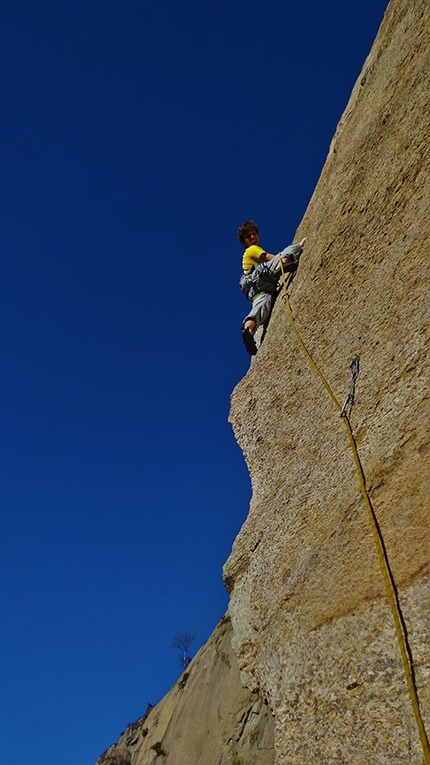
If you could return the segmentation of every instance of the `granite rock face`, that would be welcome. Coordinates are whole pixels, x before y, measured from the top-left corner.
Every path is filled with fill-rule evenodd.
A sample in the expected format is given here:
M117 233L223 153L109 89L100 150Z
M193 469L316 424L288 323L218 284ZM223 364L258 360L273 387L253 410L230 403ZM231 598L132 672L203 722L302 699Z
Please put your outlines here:
M256 694L247 690L241 685L238 664L231 645L232 631L230 619L224 616L208 641L201 649L174 686L159 704L151 708L147 714L127 729L116 744L110 747L97 761L96 765L204 765L274 765L274 721L272 715Z
M275 716L276 765L338 764L355 765L421 764L423 759L388 602L344 424L319 379L301 351L289 323L285 302L279 297L264 342L232 396L231 422L248 465L253 489L249 515L234 544L223 574L229 590L235 649L245 684L266 697ZM349 389L349 362L359 353L361 366L351 418L370 495L386 546L409 635L421 707L426 727L430 730L430 617L428 487L429 418L427 361L429 313L427 292L430 258L430 127L430 16L427 0L391 0L380 30L333 139L321 177L295 239L309 237L291 291L291 305L301 337L342 403Z

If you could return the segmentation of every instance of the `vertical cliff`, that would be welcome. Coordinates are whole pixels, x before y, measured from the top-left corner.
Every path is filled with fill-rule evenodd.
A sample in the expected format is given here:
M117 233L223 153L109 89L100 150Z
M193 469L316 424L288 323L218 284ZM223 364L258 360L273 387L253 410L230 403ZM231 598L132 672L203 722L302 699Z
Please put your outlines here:
M346 432L338 412L300 349L288 321L284 300L278 298L264 343L232 396L231 421L250 470L253 493L248 517L236 540L223 574L231 595L230 611L235 634L233 642L245 682L266 696L276 717L276 764L345 763L349 765L422 763L423 759L385 590ZM370 494L382 532L408 630L422 712L430 729L430 541L428 515L428 369L426 360L429 314L427 291L430 249L429 119L430 17L427 0L391 0L380 30L333 139L324 169L296 238L309 237L300 267L291 289L292 310L304 341L341 402L348 392L350 360L360 353L361 367L351 419Z

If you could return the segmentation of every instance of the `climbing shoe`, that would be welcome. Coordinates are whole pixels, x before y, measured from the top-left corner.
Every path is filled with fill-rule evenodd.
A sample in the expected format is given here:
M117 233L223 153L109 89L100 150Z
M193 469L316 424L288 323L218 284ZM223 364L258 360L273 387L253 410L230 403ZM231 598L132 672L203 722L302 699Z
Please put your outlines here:
M243 327L241 330L242 338L244 344L247 351L250 355L255 355L257 352L257 347L254 340L252 333L250 332L248 328Z

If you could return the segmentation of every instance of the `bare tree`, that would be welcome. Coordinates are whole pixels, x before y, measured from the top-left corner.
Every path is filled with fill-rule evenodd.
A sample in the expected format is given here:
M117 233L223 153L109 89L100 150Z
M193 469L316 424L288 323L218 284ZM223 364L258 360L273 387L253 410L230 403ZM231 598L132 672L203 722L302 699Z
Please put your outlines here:
M190 662L192 657L190 657L188 652L191 644L194 640L197 634L185 631L177 634L172 642L171 647L179 650L180 654L178 658L180 663L184 670L185 670Z

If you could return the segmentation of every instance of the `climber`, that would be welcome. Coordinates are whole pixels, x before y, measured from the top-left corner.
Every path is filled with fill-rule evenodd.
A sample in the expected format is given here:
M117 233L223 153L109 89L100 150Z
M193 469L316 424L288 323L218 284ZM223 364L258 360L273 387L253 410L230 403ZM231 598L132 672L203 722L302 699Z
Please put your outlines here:
M282 259L284 270L289 272L297 270L299 257L306 242L306 238L302 239L300 243L293 243L276 255L266 252L260 245L260 238L257 224L252 220L244 222L239 228L237 233L240 242L245 248L242 264L244 273L240 281L241 288L252 303L252 308L244 320L241 329L242 339L248 353L254 355L258 352L253 335L256 329L261 325L267 325L278 286L278 281L281 274L280 260Z

